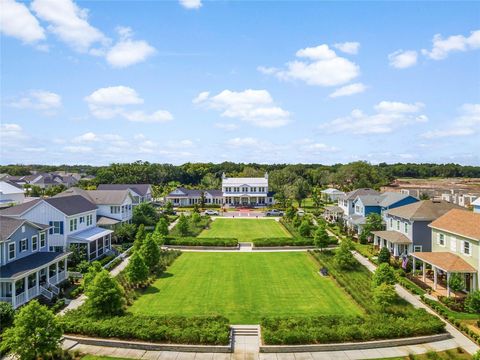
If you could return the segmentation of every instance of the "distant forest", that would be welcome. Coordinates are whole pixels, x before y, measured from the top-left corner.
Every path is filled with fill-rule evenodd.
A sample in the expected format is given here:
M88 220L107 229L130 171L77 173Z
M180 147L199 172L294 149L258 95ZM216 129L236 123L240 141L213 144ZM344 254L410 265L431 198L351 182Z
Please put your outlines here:
M220 187L221 176L224 171L227 176L238 176L249 177L262 176L268 171L270 189L276 192L283 192L287 193L301 189L309 192L314 188L320 188L331 184L345 191L360 187L368 187L377 188L390 183L397 178L429 178L433 177L442 178L451 177L480 178L480 166L464 166L456 164L424 164L406 163L389 164L383 163L375 165L360 161L346 164L325 165L317 164L274 164L270 165L250 163L250 164L226 162L217 164L209 163L186 163L182 165L161 164L138 161L133 163L114 163L108 166L68 165L53 166L45 165L10 165L0 166L0 173L7 173L11 175L29 175L31 171L44 172L60 171L77 172L95 176L89 187L101 183L148 183L157 185L158 191L162 193L176 186L181 185L194 188L212 189Z

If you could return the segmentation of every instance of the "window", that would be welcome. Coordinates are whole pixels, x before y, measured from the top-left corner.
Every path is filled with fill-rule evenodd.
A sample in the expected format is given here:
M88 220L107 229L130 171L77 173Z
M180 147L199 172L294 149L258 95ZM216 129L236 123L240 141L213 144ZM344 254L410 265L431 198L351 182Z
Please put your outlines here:
M88 226L92 225L93 221L93 215L91 214L87 216L87 222L86 220L87 226Z
M40 232L40 248L42 248L46 246L46 235L43 231L41 234Z
M393 228L393 219L390 219L390 228Z
M49 223L51 227L49 231L50 234L63 234L63 221L52 221Z
M37 251L38 249L38 237L39 236L35 235L33 236L32 237L32 251Z
M400 221L398 220L397 219L396 224L397 230L400 230Z
M24 233L25 233L26 227L25 229L25 225L24 224L21 228L21 232Z
M464 241L463 244L463 253L467 255L470 255L470 242L466 241Z
M85 217L83 216L79 218L79 223L81 224L85 222Z
M73 219L70 219L69 226L70 224L69 228L70 232L78 230L77 229L77 218Z
M28 243L27 239L23 239L21 240L20 241L20 252L24 252L28 250Z
M438 244L442 246L445 246L445 239L444 234L440 234L442 233L438 234Z
M120 213L120 206L110 206L110 210L111 214L116 214Z
M407 233L408 233L408 223L404 223L404 232Z
M420 245L415 245L414 248L414 252L421 252L422 250L422 246Z
M11 260L15 258L15 243L13 242L14 243L9 243L8 246L8 256L9 260Z

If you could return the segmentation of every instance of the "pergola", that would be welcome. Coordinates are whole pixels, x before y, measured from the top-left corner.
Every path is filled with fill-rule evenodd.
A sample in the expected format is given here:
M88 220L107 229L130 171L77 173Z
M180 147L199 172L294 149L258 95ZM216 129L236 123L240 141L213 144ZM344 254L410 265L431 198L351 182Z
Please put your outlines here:
M447 296L450 296L450 289L449 282L451 274L457 273L463 275L466 281L466 274L470 274L470 287L472 290L476 290L477 284L477 278L478 274L476 269L460 257L452 253L446 252L413 252L411 255L413 259L413 269L416 269L416 260L422 261L422 281L426 283L426 263L432 266L434 276L433 285L433 289L437 291L438 277L439 270L446 273Z

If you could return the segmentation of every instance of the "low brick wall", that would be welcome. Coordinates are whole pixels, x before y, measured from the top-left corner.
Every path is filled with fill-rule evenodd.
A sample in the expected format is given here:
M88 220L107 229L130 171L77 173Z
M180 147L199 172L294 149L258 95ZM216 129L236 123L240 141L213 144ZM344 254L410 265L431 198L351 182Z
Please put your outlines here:
M232 247L212 246L193 246L173 245L163 245L163 248L170 249L180 250L184 249L189 250L238 250L239 246Z
M420 344L446 340L447 340L453 337L448 333L442 334L396 339L381 340L364 342L338 343L332 344L293 345L260 345L260 352L267 353L281 353L304 352L340 351L351 350L365 349L384 348L400 346Z
M232 347L231 341L229 345L195 345L173 344L165 344L145 342L114 339L97 338L68 335L64 335L64 339L76 342L80 344L109 347L133 349L152 351L165 351L188 352L211 353L232 353Z

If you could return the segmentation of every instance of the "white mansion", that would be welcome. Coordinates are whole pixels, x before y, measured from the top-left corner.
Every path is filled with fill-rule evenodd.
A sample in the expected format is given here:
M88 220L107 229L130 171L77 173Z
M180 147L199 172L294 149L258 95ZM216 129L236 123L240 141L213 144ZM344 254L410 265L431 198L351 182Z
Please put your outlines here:
M202 197L204 197L204 201L206 205L214 204L224 206L243 206L260 207L274 204L273 193L269 191L268 182L268 173L263 177L254 178L234 177L227 177L224 172L222 175L222 186L221 190L207 190L187 189L183 187L179 187L167 195L165 200L172 202L174 206L190 206L202 203Z

